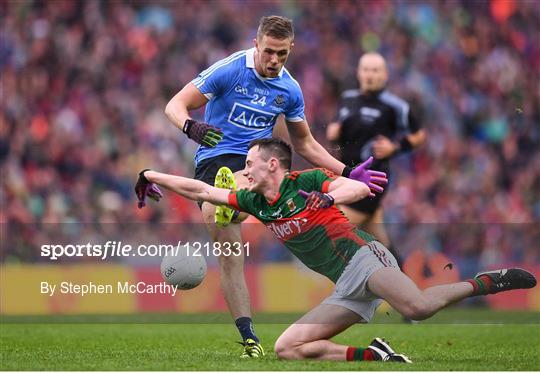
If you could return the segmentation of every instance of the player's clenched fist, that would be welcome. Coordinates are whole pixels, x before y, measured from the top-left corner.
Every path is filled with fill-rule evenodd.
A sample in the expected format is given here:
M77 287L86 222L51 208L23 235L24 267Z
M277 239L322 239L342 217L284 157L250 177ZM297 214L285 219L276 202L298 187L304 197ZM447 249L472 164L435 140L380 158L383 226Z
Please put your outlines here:
M218 128L207 123L201 122L196 121L192 119L187 119L184 124L183 131L188 137L201 145L212 148L216 146L223 138L223 132Z

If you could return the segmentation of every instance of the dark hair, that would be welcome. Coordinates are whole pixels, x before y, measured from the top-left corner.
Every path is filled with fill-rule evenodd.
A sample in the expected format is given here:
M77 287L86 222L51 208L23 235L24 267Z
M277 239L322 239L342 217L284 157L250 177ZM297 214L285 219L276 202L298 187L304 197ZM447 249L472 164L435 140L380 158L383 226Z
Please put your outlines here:
M275 138L266 138L264 139L257 139L250 142L248 149L250 149L256 146L259 146L259 151L262 151L267 161L270 157L274 157L278 159L282 168L290 171L292 160L292 153L291 146L285 142L279 139Z
M264 35L265 35L281 40L289 38L294 39L294 32L292 20L285 17L279 16L266 16L261 18L257 32L257 39L261 40Z

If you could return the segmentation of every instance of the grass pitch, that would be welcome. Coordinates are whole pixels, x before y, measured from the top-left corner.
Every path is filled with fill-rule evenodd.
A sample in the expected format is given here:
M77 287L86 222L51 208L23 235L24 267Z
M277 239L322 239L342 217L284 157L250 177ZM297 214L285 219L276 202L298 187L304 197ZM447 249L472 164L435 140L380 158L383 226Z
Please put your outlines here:
M505 312L448 310L429 321L414 325L400 323L397 316L379 315L373 324L354 326L333 340L337 342L357 346L366 346L374 336L386 337L395 349L410 356L414 363L410 365L370 362L278 361L273 352L273 343L288 324L272 322L294 319L297 315L277 318L273 315L261 315L255 318L257 332L267 352L267 356L259 360L240 360L241 346L233 342L240 340L237 331L226 315L185 316L181 315L159 315L63 317L3 317L0 332L0 369L5 370L235 370L261 371L286 370L460 370L492 371L509 370L540 370L540 314L531 312L515 313Z

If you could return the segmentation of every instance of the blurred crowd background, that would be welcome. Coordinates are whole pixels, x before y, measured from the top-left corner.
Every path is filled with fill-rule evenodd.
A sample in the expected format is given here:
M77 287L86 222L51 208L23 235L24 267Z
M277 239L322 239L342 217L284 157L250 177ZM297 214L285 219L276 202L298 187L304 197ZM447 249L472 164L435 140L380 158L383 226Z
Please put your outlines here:
M315 137L332 151L324 136L326 124L334 120L340 91L356 86L355 70L358 58L364 51L377 50L387 58L390 71L389 89L409 101L427 130L428 142L414 154L397 157L393 162L393 180L385 200L386 218L397 247L405 253L415 248L443 252L470 268L505 262L540 263L540 24L540 8L536 0L446 1L247 1L233 0L211 1L47 1L11 0L0 2L0 63L1 85L0 137L2 261L41 260L36 244L48 239L98 237L102 234L188 241L205 234L197 204L168 193L160 203L138 211L133 188L137 172L146 167L192 177L195 144L167 121L163 109L170 98L207 66L237 50L251 48L260 16L280 13L295 20L296 42L287 67L302 87L306 102L306 115ZM258 228L247 233L252 245L251 260L291 260L285 249ZM296 160L295 167L304 167L306 163Z

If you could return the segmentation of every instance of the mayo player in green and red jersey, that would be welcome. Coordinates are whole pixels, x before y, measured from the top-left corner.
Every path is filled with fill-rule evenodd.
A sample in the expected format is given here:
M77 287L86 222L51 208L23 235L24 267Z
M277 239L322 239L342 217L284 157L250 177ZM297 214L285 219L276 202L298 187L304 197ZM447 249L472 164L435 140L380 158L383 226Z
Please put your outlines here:
M216 205L227 205L253 215L267 226L284 244L295 255L311 269L327 277L337 285L333 294L285 330L275 343L275 352L280 359L360 360L372 360L411 363L407 356L395 352L383 338L376 338L365 348L337 344L329 340L357 322L369 322L382 299L406 317L415 320L427 319L448 305L471 296L492 294L509 290L535 287L537 281L531 273L518 268L504 269L480 273L472 279L456 283L436 286L422 290L400 270L394 257L382 244L350 223L334 204L347 204L381 191L387 179L381 173L368 169L369 161L361 165L364 176L356 180L338 177L323 169L291 172L291 149L286 143L276 139L254 140L250 145L243 173L249 183L244 190L233 191L213 187L201 181L145 170L141 172L135 190L140 201L147 197L158 200L162 196L155 184L166 188L192 200L209 202Z

